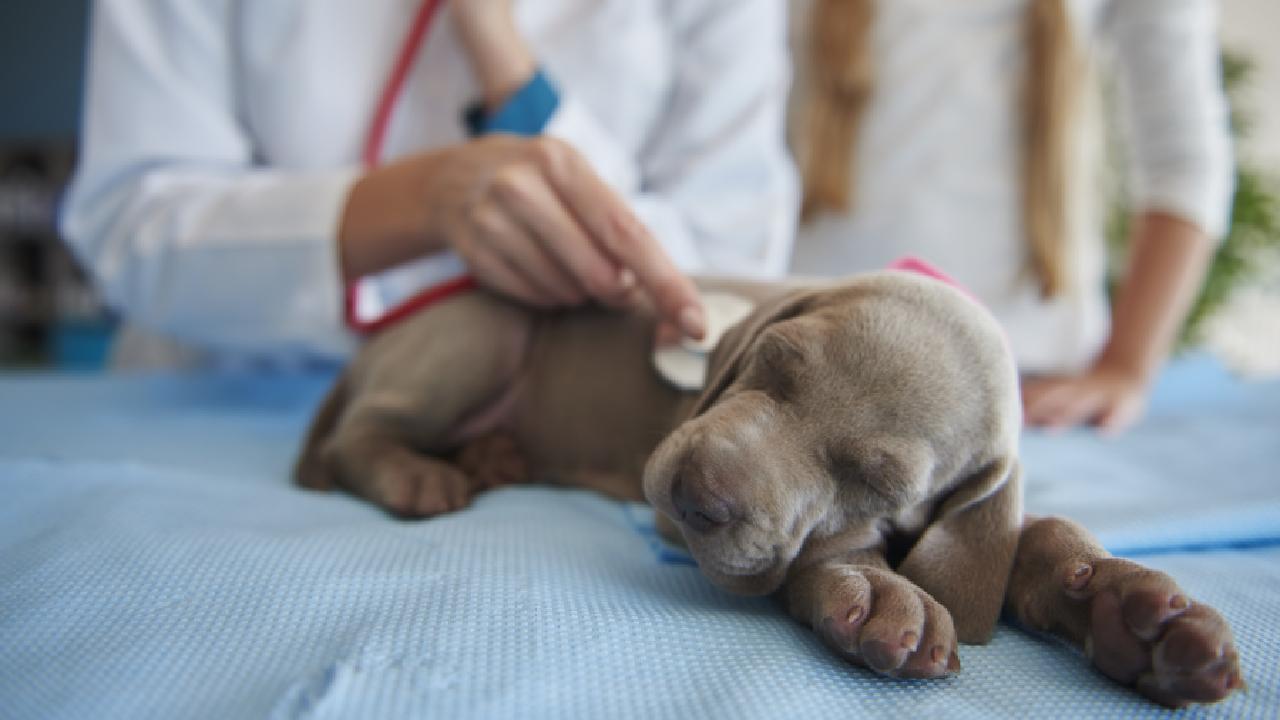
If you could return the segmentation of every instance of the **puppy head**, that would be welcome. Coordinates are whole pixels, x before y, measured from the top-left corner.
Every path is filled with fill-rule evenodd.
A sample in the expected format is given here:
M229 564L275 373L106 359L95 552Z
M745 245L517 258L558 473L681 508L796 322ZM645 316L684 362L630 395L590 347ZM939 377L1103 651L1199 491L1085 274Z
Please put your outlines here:
M788 293L763 304L722 339L711 356L708 385L690 417L658 446L645 469L646 498L675 525L706 576L726 589L751 595L775 591L796 567L906 540L910 549L899 570L947 604L936 590L959 583L959 595L972 596L973 579L954 576L966 572L951 550L979 544L977 565L984 578L1001 570L985 571L995 541L1011 563L1019 511L1013 473L1020 414L1016 375L1000 330L989 314L958 291L938 281L904 273L886 272L862 276L829 288ZM994 624L1000 601L983 588L976 625ZM948 606L960 626L968 609ZM978 518L975 509L996 507L993 516ZM996 591L1002 596L1007 567Z

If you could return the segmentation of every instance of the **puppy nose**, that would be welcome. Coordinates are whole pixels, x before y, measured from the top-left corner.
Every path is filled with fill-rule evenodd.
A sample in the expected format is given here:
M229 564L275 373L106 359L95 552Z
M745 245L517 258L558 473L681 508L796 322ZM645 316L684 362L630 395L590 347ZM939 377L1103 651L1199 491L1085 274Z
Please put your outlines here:
M672 501L683 523L698 532L705 533L728 524L733 518L733 508L727 501L698 487L696 483L691 483L682 478L677 478L672 488Z

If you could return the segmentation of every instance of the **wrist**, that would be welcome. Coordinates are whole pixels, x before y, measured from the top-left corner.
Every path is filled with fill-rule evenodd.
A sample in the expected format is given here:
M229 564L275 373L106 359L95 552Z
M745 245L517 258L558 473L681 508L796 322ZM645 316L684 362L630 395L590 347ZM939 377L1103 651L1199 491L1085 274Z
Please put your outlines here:
M532 51L518 30L510 7L499 10L492 10L481 13L455 13L455 20L472 68L480 85L485 108L491 111L497 109L515 92L528 83L537 71L537 63Z
M1205 234L1194 224L1163 212L1151 211L1137 216L1127 271L1112 308L1112 328L1110 338L1096 365L1148 385L1171 352L1183 320L1194 297L1212 255L1212 245Z
M1112 344L1107 346L1094 363L1094 370L1114 376L1122 377L1133 384L1145 387L1149 385L1159 365L1159 361L1153 361L1129 350Z

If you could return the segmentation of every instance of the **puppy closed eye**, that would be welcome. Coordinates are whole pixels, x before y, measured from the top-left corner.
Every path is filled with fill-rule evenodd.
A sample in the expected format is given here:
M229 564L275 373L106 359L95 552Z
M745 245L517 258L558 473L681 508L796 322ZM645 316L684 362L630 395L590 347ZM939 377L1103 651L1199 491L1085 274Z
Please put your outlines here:
M848 492L864 492L864 501L874 506L868 509L894 509L904 506L912 499L913 491L910 475L905 463L889 452L879 448L840 452L833 457L833 473Z

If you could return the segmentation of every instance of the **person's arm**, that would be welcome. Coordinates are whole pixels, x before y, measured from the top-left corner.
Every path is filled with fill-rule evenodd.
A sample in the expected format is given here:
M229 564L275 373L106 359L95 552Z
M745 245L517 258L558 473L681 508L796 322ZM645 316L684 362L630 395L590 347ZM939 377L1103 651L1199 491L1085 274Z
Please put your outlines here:
M359 174L356 167L309 171L278 170L255 166L251 141L237 120L229 35L235 3L216 1L170 5L104 0L93 5L80 159L76 177L62 210L62 229L109 303L137 324L198 345L262 351L295 348L324 353L343 353L350 342L340 324L341 292L334 239L348 190Z
M702 320L693 285L673 268L631 212L573 151L550 139L488 138L414 156L364 173L355 167L295 172L263 167L240 121L230 34L235 10L229 2L207 2L165 10L120 0L106 0L94 12L82 161L63 216L63 229L111 303L134 322L196 345L255 351L302 350L342 354L351 342L340 321L344 281L451 246L490 284L563 293L563 283L532 289L523 272L551 252L593 296L606 299L627 293L628 279L650 291L663 315L700 336ZM553 245L535 245L533 231Z
M486 110L491 112L500 108L507 99L531 79L538 68L534 53L516 26L511 0L453 0L450 7L453 20L481 90L481 99Z
M1131 151L1133 200L1136 207L1128 268L1115 298L1110 337L1091 369L1077 376L1029 379L1024 384L1024 406L1029 424L1057 428L1089 422L1108 432L1119 432L1140 418L1150 385L1169 353L1212 258L1215 243L1226 231L1233 182L1226 104L1221 86L1216 27L1216 5L1210 0L1127 0L1111 4L1103 24L1116 56L1121 104Z
M613 306L634 302L636 290L668 321L678 324L686 333L700 338L704 330L702 311L692 282L678 270L624 200L601 180L588 162L568 144L550 137L518 137L502 130L536 134L546 119L534 118L539 128L504 127L503 120L512 103L551 99L547 113L557 104L549 85L539 94L531 55L516 28L508 0L452 4L454 22L482 88L485 109L493 116L479 122L497 133L456 147L419 154L371 171L353 188L339 234L343 271L348 279L376 272L421 255L448 248L456 251L480 284L535 307L575 306L590 298Z
M1087 422L1112 433L1125 429L1142 415L1149 386L1167 357L1196 294L1212 254L1213 244L1199 227L1179 217L1154 210L1135 218L1135 230L1131 238L1129 265L1112 307L1112 326L1109 340L1089 371L1077 376L1026 380L1023 390L1028 419L1032 425L1063 427Z
M615 305L627 302L632 289L642 290L663 319L679 325L689 336L702 337L705 322L693 283L673 266L659 245L616 193L602 183L586 161L566 143L548 138L525 138L498 134L442 150L422 153L372 170L354 186L342 220L339 242L344 274L350 278L380 271L423 254L447 248L456 250L480 283L536 307L576 305L588 298Z
M1181 217L1160 211L1150 211L1137 218L1130 244L1129 265L1118 290L1112 312L1112 328L1110 338L1096 364L1133 378L1145 385L1152 380L1169 354L1199 288L1213 253L1213 244L1200 227Z
M629 150L600 124L570 88L558 87L557 107L544 131L547 137L559 139L624 198L639 219L612 209L604 224L631 241L604 248L603 259L630 270L669 320L676 319L671 300L689 280L668 270L672 260L681 270L773 276L783 272L792 238L798 192L783 133L787 72L784 7L766 0L677 4L668 9L675 55L672 86L661 119L642 150ZM483 243L463 243L459 250L484 281L513 296L542 305L573 304L576 295L602 297L583 283L566 282L584 277L563 253L584 246L570 222L557 222L548 234L527 219L521 224L490 222ZM489 109L499 107L537 68L532 52L517 28L509 0L478 0L449 6ZM550 197L536 192L532 181L526 183L529 204L550 205ZM528 252L529 245L546 247L559 242L561 247L550 253ZM622 263L616 252L630 247L634 260ZM667 252L654 254L646 249L655 240ZM578 209L589 215L594 212L588 203ZM568 298L554 289L570 286Z

